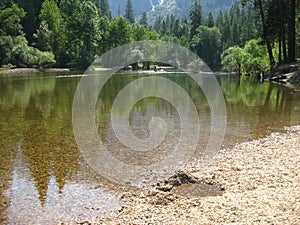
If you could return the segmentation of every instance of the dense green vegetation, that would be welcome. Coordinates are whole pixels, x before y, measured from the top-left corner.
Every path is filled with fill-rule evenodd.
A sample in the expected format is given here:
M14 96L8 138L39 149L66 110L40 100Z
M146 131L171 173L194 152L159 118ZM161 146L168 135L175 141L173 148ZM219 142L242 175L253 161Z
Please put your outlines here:
M37 1L5 0L0 2L0 18L1 22L0 35L0 66L11 65L20 67L47 66L86 68L91 64L97 55L101 55L110 49L126 43L144 40L163 40L176 43L189 48L201 57L213 69L224 69L242 74L253 75L269 69L282 62L292 62L299 54L299 10L295 0L244 0L233 5L229 10L216 12L204 12L201 0L194 0L190 6L188 16L180 18L173 14L167 14L163 16L157 16L153 24L149 23L148 13L144 12L139 19L134 17L134 1L127 0L124 15L113 18L108 0L43 0ZM217 4L214 0L211 4ZM224 2L219 0L218 4Z

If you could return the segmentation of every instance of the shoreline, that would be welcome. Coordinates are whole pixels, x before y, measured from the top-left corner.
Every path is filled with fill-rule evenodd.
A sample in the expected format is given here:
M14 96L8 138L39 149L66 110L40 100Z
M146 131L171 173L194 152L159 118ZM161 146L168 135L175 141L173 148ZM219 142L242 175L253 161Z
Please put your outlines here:
M32 73L51 72L69 72L74 70L75 69L65 68L13 68L15 69L0 70L0 74L15 74Z
M299 84L300 82L300 62L296 62L288 64L283 64L266 73L265 78L264 80L268 82L276 82L286 84Z
M187 197L175 194L171 189L163 189L160 183L149 190L139 190L123 193L121 198L125 203L118 212L114 212L104 220L98 221L102 224L296 224L300 224L300 126L285 128L286 132L280 133L274 133L264 138L240 143L229 149L222 150L209 167L203 172L199 171L197 164L189 164L183 172L194 181L198 181L209 185L222 187L223 195L200 197L191 196Z

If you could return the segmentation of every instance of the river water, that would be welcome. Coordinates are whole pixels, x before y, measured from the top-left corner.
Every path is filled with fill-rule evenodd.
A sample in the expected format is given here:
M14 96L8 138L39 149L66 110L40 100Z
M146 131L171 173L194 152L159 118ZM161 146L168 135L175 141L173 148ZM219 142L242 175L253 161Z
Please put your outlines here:
M119 190L126 188L110 181L91 169L82 156L78 148L74 137L72 123L72 106L74 95L80 76L62 76L62 74L24 74L20 75L1 75L0 80L0 177L0 223L7 224L54 224L60 221L67 222L94 221L119 208L121 203L116 196ZM227 128L223 144L224 149L236 143L264 136L272 132L283 131L284 126L300 125L300 94L299 89L291 89L277 84L267 83L259 83L248 80L240 80L234 76L217 76L225 98L227 114ZM115 156L126 163L131 164L151 163L153 159L158 160L164 157L168 151L157 154L155 151L145 158L129 154L116 139L112 131L110 119L111 110L114 100L123 87L139 78L147 76L158 76L170 79L182 87L191 97L197 109L202 130L197 149L193 158L197 159L210 134L210 110L208 102L197 84L183 73L146 74L122 73L114 75L105 85L101 92L97 103L96 120L99 136ZM140 101L133 107L130 113L129 123L133 134L140 138L145 138L149 135L148 124L153 116L159 116L167 122L168 134L165 141L167 146L172 147L180 135L180 118L174 106L162 99L151 97Z

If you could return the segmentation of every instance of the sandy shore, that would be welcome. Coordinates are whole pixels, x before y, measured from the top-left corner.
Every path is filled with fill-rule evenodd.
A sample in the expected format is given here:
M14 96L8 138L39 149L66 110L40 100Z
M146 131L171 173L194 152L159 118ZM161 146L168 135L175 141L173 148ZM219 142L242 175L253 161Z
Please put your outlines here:
M111 214L109 218L98 222L102 224L296 224L300 224L300 126L288 128L286 133L275 133L265 138L236 145L233 149L223 150L208 169L204 172L199 172L196 164L188 166L184 173L194 180L217 186L224 190L222 196L190 197L183 197L172 192L172 186L168 189L157 186L150 190L123 193L122 198L126 203L116 212Z

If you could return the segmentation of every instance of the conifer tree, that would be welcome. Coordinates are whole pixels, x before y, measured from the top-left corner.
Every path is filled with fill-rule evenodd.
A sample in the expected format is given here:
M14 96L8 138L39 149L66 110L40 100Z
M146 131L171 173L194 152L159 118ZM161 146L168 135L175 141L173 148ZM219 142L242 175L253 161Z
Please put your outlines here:
M124 16L128 21L129 19L130 23L135 23L134 13L132 4L131 0L127 0L125 11L125 16Z
M111 13L109 5L108 0L99 0L99 7L101 11L101 16L103 17L105 16L109 18L110 20L112 16L111 17Z
M207 19L207 23L206 21L208 27L212 28L213 26L214 28L214 19L212 13L210 12Z
M190 13L191 28L190 33L190 39L192 39L192 38L196 33L197 28L202 24L202 10L201 1L199 0L195 0L191 6Z
M291 62L295 60L295 56L296 40L296 34L295 23L296 5L296 0L290 0L289 3L289 12L288 31L288 61Z
M139 23L145 27L149 26L148 25L148 21L147 23L148 17L147 19L147 14L148 13L144 12L143 13L139 22Z

